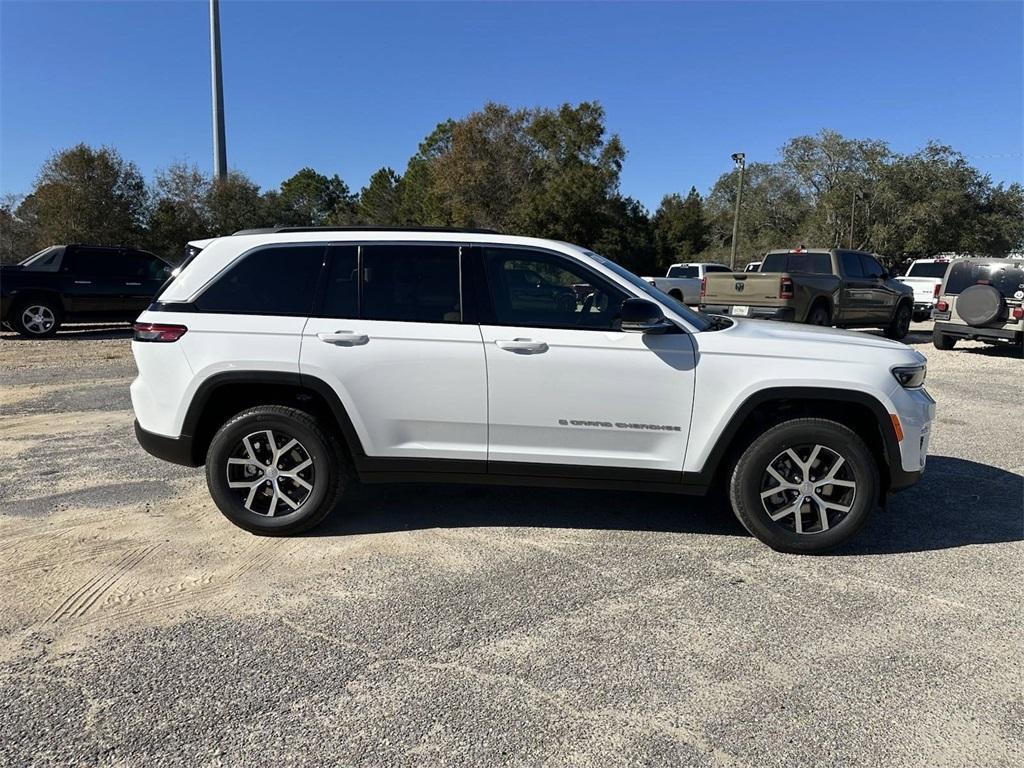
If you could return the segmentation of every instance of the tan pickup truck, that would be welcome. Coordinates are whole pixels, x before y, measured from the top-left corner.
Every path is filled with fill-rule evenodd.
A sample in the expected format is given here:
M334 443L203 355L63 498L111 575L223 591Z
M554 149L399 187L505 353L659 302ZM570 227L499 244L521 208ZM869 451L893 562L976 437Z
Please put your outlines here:
M705 312L732 316L782 320L847 328L883 327L888 338L901 339L908 333L913 311L913 289L893 279L873 255L857 251L838 249L800 249L768 251L758 272L708 274L703 281L700 305Z

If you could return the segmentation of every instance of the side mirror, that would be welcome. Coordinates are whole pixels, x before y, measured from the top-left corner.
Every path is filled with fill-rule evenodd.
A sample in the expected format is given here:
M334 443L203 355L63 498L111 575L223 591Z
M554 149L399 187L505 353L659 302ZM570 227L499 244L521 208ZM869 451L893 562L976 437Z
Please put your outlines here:
M637 298L629 298L624 301L620 309L621 330L625 332L638 333L663 333L670 330L675 329L675 325L666 319L659 305L648 300Z

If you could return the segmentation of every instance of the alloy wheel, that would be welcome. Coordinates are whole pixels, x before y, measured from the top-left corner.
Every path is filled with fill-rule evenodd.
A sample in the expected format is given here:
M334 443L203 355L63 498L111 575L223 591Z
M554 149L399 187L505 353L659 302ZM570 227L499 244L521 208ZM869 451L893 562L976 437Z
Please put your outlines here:
M44 305L29 305L22 311L21 318L22 326L31 333L36 334L44 334L51 330L55 323L55 317L51 308Z
M853 507L857 492L857 483L850 464L835 450L820 444L808 444L785 449L767 464L762 478L760 496L763 510L772 521L798 534L814 534L829 530L843 520Z
M288 515L298 511L311 495L315 482L313 462L308 450L296 439L280 430L267 430L250 433L239 442L227 460L226 470L228 484L247 511L269 517Z

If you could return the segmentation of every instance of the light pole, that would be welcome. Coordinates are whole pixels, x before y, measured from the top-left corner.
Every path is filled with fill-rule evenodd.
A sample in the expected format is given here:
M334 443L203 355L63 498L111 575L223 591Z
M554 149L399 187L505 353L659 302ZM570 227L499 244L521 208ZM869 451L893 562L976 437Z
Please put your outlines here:
M743 180L745 164L745 153L740 152L732 154L732 159L739 170L739 178L733 228L731 253L730 260L730 269L734 271L737 251L739 218L743 186Z
M210 0L210 30L212 105L213 109L213 128L214 180L219 181L226 177L227 169L223 93L220 39L219 6L219 0Z

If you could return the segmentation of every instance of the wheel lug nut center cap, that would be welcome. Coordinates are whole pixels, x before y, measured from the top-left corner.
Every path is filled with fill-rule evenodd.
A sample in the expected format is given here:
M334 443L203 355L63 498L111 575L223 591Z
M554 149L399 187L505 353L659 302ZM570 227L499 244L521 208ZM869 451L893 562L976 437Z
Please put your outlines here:
M264 473L266 478L271 480L275 480L279 475L279 471L276 467L272 465L265 468Z

